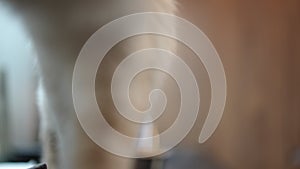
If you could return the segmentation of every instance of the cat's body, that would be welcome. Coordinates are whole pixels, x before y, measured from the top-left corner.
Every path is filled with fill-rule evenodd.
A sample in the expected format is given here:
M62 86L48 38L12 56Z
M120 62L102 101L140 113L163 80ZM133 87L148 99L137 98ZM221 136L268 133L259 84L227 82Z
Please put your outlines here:
M89 139L82 129L76 117L72 99L72 78L73 68L77 57L83 45L92 34L103 25L119 17L137 12L152 11L166 12L171 13L175 11L175 4L174 0L96 0L55 1L47 0L39 1L31 0L27 1L19 0L7 0L22 18L24 23L34 42L38 55L39 70L41 79L38 92L39 98L39 104L41 112L41 137L43 141L43 158L48 164L50 169L64 169L127 168L131 165L130 160L116 156L104 151ZM118 124L118 121L113 122Z

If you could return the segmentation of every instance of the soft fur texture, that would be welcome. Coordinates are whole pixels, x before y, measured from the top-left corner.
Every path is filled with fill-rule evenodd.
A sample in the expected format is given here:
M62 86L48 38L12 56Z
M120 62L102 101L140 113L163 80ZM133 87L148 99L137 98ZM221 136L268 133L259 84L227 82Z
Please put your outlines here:
M73 106L71 85L74 64L81 48L88 38L98 29L103 25L119 17L133 13L147 11L156 11L172 13L175 11L176 7L174 0L67 0L63 1L55 0L3 0L10 4L23 20L25 25L33 40L38 54L39 69L41 78L38 92L39 98L39 104L41 112L41 137L43 141L43 158L47 163L50 169L69 169L128 168L132 165L131 160L115 156L101 149L88 138L81 128L76 117ZM149 43L149 38L140 38L138 44ZM120 56L129 52L126 47L117 52ZM112 123L120 126L121 122L112 118ZM130 127L122 126L125 132L130 131ZM109 111L111 105L106 105ZM97 86L101 86L101 79L98 84ZM170 47L167 42L166 48ZM155 40L150 43L157 43ZM114 64L114 60L109 63ZM133 44L128 46L135 46Z

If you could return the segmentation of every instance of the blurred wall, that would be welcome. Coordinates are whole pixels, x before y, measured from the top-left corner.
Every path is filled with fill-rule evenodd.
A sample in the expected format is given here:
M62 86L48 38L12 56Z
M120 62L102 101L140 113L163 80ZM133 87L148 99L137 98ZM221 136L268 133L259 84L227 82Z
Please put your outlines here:
M5 100L7 117L3 116L0 117L2 122L6 122L7 125L1 125L1 130L8 132L7 138L0 137L0 144L2 140L8 140L11 152L17 150L29 148L35 146L37 135L37 113L35 103L35 83L33 55L34 55L30 40L26 35L19 21L10 14L5 7L0 4L0 68L5 74L5 82L1 83L5 85L6 91L5 91L7 100ZM0 114L5 114L2 111Z
M187 18L205 32L212 41L220 55L224 65L227 77L228 91L226 109L221 123L213 137L201 147L207 147L217 160L227 167L234 169L282 169L299 168L299 157L296 153L300 146L300 69L300 0L257 0L253 1L239 0L230 0L226 1L218 0L192 0L186 1L180 0L180 10L183 16Z

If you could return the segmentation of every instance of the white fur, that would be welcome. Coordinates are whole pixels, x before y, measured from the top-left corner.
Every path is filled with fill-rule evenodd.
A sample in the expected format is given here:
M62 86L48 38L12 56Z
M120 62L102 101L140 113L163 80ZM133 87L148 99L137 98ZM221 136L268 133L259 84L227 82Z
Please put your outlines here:
M18 11L33 39L39 56L38 60L41 80L38 92L42 123L41 128L41 137L43 141L44 149L43 157L48 164L50 169L69 169L128 168L131 166L131 161L127 159L116 156L106 152L93 143L82 130L79 124L73 107L71 87L73 68L75 61L82 46L91 34L103 25L121 16L137 12L148 11L157 11L173 13L176 9L174 0L90 0L58 1L42 0L38 1L32 0L25 1L21 0L9 0L12 5Z

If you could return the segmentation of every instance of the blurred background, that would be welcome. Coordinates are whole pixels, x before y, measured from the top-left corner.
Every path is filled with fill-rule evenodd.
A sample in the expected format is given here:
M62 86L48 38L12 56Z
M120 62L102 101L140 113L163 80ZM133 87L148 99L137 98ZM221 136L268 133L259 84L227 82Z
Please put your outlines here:
M171 158L169 168L175 169L176 165L186 169L190 165L196 168L203 168L212 169L216 168L233 169L295 169L300 168L300 23L300 0L263 0L259 1L233 0L222 1L218 0L179 0L179 15L187 19L196 25L210 38L222 59L226 74L228 87L227 102L223 118L216 132L210 140L204 144L197 144L197 139L204 118L200 116L194 129L178 148L180 153ZM35 53L30 38L26 34L20 21L2 5L0 5L0 162L27 162L38 158L40 151L38 137L38 115L35 100L35 93L36 83L34 57ZM190 161L177 164L178 159Z
M0 161L10 160L15 161L22 160L18 153L23 153L26 155L37 154L33 151L38 151L38 117L37 108L35 100L36 80L34 58L34 51L30 39L25 32L20 21L1 4L0 5L0 82Z

